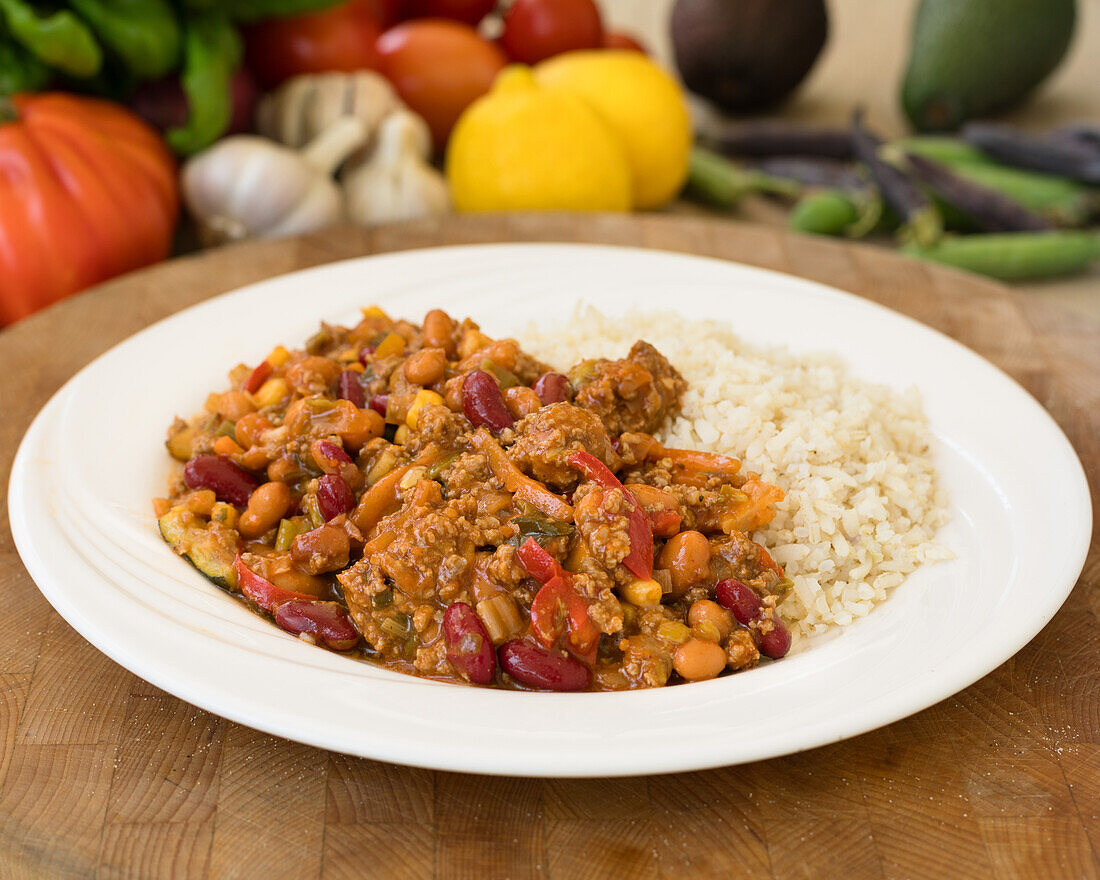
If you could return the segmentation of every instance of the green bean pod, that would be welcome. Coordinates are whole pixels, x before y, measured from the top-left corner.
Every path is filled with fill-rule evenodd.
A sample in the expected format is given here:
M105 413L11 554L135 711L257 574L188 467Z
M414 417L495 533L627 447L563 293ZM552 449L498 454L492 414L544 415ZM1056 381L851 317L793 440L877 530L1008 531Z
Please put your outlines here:
M977 147L959 139L946 136L929 135L904 138L892 141L889 146L895 150L920 156L949 165L968 163L991 165L996 163Z
M884 218L884 204L877 190L870 187L861 191L849 191L835 188L816 191L806 195L795 205L788 219L788 225L792 230L808 233L860 238L879 228Z
M1011 233L949 237L926 249L911 244L902 250L909 255L1007 281L1031 280L1073 274L1083 270L1094 260L1100 258L1100 236L1093 232L1073 231L1049 231L1045 232Z
M691 152L685 194L712 206L727 209L733 208L745 195L754 192L794 197L801 191L801 186L795 182L774 177L752 169L746 169L709 150L697 148Z
M826 189L807 194L795 204L788 218L789 229L800 232L825 235L842 235L859 220L860 213L853 196L839 189Z
M948 165L958 175L995 191L1020 203L1023 207L1040 214L1056 225L1066 227L1083 226L1100 212L1100 190L1057 175L1010 167L997 162L972 145L957 139L940 136L918 137L899 139L890 144L891 149L923 157ZM949 218L957 222L957 218L949 211Z

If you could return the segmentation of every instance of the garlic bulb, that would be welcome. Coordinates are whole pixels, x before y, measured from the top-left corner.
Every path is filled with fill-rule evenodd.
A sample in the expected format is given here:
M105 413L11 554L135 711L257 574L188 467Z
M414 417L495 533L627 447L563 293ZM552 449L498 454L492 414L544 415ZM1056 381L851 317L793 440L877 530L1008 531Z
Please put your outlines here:
M366 140L366 127L362 120L345 116L299 151L275 143L264 138L246 135L228 137L187 161L181 172L182 198L199 226L200 237L206 245L252 237L269 238L306 233L344 220L344 201L340 189L331 176L337 167Z
M431 149L430 133L423 119L407 110L398 110L385 117L378 130L376 147L366 160L345 171L342 177L347 204L347 216L354 222L366 226L446 213L449 209L448 189L443 175L425 160Z
M391 84L379 74L365 70L353 72L334 72L300 75L290 79L260 100L256 112L257 129L260 134L292 147L300 147L328 128L339 118L349 116L361 119L365 124L369 141L380 122L390 112L403 106Z

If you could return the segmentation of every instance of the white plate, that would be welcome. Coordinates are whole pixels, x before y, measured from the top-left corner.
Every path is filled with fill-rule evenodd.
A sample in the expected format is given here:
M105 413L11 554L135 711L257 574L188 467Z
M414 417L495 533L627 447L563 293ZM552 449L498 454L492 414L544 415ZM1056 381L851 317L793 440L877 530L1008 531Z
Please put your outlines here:
M266 732L337 751L413 765L453 770L538 776L598 776L685 770L767 758L843 739L907 716L969 685L1022 648L1059 609L1083 565L1091 530L1091 505L1082 468L1061 430L1029 395L983 359L947 338L907 318L848 294L787 276L720 261L631 249L558 245L496 245L406 252L333 264L263 282L179 313L128 339L83 370L50 401L28 431L14 463L9 498L13 535L30 574L53 606L93 644L142 678L196 705ZM435 305L476 318L491 335L517 331L538 317L565 318L580 300L609 312L674 306L689 316L726 319L764 342L784 343L794 351L840 350L855 374L900 388L918 385L938 443L937 466L952 499L952 521L937 537L957 558L917 571L868 617L778 663L710 682L628 693L539 694L472 688L419 680L308 646L275 628L206 581L159 539L150 506L171 473L162 438L174 415L195 412L233 364L258 362L276 342L299 344L324 320L354 322L358 307L376 302L394 314L416 318Z

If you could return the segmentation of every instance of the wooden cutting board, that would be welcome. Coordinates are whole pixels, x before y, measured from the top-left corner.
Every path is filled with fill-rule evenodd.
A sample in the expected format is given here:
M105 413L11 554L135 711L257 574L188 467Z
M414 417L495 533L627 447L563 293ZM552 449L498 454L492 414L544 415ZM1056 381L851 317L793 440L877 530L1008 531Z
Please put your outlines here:
M0 836L0 878L548 878L820 877L827 878L1099 877L1100 840L1100 558L1095 541L1084 574L1064 608L1033 642L985 679L927 711L858 738L790 757L724 769L659 777L580 781L477 777L411 769L334 754L262 734L194 708L135 677L92 648L53 612L29 579L5 529L0 546ZM855 244L801 237L778 230L701 218L545 215L448 219L369 231L344 229L289 241L250 243L178 259L102 286L0 333L0 463L7 474L19 437L44 401L88 360L147 324L197 301L261 278L332 260L375 252L447 244L518 240L603 242L692 252L773 268L839 286L918 318L969 345L1022 382L1059 421L1083 458L1096 498L1100 490L1100 326L1028 301L999 285ZM669 749L691 749L691 742L668 742Z

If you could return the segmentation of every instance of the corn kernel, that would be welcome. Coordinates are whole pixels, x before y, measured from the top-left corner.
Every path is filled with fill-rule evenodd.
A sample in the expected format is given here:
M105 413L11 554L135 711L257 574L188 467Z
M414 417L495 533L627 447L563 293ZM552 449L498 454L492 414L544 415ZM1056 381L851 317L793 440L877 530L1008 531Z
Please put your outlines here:
M360 309L364 319L375 318L389 320L389 316L381 308L376 305L373 305Z
M280 367L286 364L290 357L289 351L283 345L277 345L265 359L272 367Z
M234 506L223 502L218 502L212 507L210 518L212 522L220 523L230 528L236 528L239 517L239 512Z
M714 642L721 642L721 633L717 625L712 620L703 620L694 627L694 633L696 637L702 640Z
M415 430L417 425L418 416L421 409L428 405L443 405L444 401L441 395L433 391L426 389L418 391L406 415L406 422L409 428Z
M394 440L395 444L400 445L404 445L407 441L409 433L409 429L407 425L401 425L396 429Z
M358 363L358 349L354 348L347 348L339 353L337 357L338 361L345 364L349 364L354 362Z
M365 368L363 364L356 360L356 362L347 365L344 369L352 371L357 373L361 373L365 372Z
M661 638L679 644L687 641L692 635L690 628L678 621L667 621L658 626L657 635Z
M290 391L289 387L282 377L268 379L252 397L258 408L263 408L277 404L289 395Z
M660 604L663 593L660 583L651 579L644 580L638 579L620 588L621 596L632 604L640 607L653 606Z
M396 356L403 354L405 347L405 340L397 333L389 332L375 350L374 355L375 359L381 359Z

